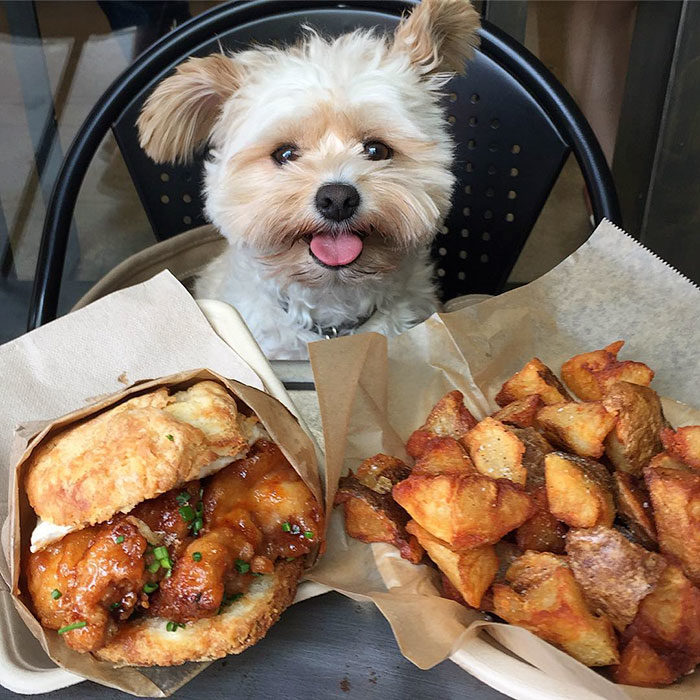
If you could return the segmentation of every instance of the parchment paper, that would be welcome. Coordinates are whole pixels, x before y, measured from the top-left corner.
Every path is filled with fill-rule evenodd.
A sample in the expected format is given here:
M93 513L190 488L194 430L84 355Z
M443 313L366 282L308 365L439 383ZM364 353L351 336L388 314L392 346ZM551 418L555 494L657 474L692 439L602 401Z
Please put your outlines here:
M603 221L585 245L548 274L526 286L453 313L435 315L416 328L389 340L372 333L311 344L310 353L321 409L326 449L327 503L331 504L339 476L379 451L406 459L404 444L411 432L422 424L432 405L449 390L463 391L468 408L480 418L498 408L492 400L504 380L535 355L558 373L563 361L577 353L598 349L620 338L627 341L620 357L644 361L657 372L652 385L659 393L692 404L698 402L700 290L613 225ZM354 597L372 599L390 622L402 653L421 668L429 668L449 656L458 662L468 657L480 631L486 629L491 637L578 697L666 699L672 696L699 697L700 672L665 690L655 690L617 686L523 629L483 621L479 614L438 596L437 574L428 566L415 566L400 558L396 549L384 544L365 545L344 535L341 511L337 508L330 521L327 554L311 573L313 579ZM493 667L479 677L520 698L517 677L503 678L515 668L506 652L494 655ZM666 399L663 408L675 426L700 422L700 411ZM542 685L542 694L551 697L548 686Z
M170 669L112 669L110 665L71 651L54 633L46 634L28 611L17 587L21 538L26 539L34 526L33 516L15 480L7 480L31 439L42 431L51 430L55 418L76 410L69 421L94 410L89 403L102 407L134 391L142 390L148 383L128 391L126 386L154 377L166 377L162 383L179 385L195 376L225 382L223 376L239 381L227 384L242 402L253 408L302 477L320 498L321 493L313 444L287 410L278 401L258 391L264 388L258 376L213 330L190 295L170 273L164 272L147 282L116 293L0 347L0 371L5 391L0 406L0 481L8 489L11 512L9 549L13 572L9 571L3 557L0 572L13 591L13 599L26 625L52 659L65 669L96 681L141 696L164 696L172 693L209 664L193 663ZM5 498L0 500L0 520L7 512Z

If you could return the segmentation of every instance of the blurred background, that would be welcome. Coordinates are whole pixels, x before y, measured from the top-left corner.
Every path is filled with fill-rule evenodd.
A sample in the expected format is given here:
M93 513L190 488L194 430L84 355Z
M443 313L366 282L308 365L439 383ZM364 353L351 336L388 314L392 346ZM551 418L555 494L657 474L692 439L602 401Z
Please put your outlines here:
M526 45L550 69L576 99L593 128L612 167L627 231L696 282L700 282L700 2L689 0L491 0L475 3L488 19ZM104 90L150 44L177 25L219 3L207 2L21 0L0 3L0 344L24 332L45 207L63 157L77 129ZM106 137L82 187L75 214L58 311L64 313L103 275L128 256L156 242L114 140ZM510 277L513 284L527 283L552 268L585 241L593 227L582 177L572 157L564 169Z

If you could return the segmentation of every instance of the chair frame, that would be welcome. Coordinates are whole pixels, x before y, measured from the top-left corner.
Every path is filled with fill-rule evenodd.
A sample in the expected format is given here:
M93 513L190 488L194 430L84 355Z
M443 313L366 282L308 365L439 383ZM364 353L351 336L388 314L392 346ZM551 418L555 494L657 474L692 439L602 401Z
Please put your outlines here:
M149 48L113 82L91 111L76 135L60 169L47 209L38 256L28 322L29 331L55 318L72 219L78 195L89 165L101 142L121 113L148 83L154 79L183 53L183 48L194 47L237 24L259 18L262 8L273 12L340 7L334 0L243 0L216 7L196 17L165 36ZM521 45L487 21L483 21L480 32L481 44L479 50L504 68L531 94L547 113L576 158L588 190L596 224L605 217L620 226L621 214L612 175L600 146L590 126L573 99L539 60ZM416 4L416 0L344 0L341 6L401 15Z

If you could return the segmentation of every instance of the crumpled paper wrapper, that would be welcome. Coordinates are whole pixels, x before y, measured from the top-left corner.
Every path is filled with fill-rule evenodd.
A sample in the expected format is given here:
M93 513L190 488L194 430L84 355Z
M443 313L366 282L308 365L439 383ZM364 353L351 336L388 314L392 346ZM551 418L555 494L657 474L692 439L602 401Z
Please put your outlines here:
M674 426L700 422L700 412L688 405L698 401L700 329L697 324L700 290L609 222L602 222L586 244L548 274L526 286L451 313L435 315L412 330L390 340L372 333L310 344L310 352L322 415L326 449L327 505L330 514L339 476L379 451L407 459L404 444L410 433L421 425L435 402L451 389L461 390L473 415L483 417L497 409L493 399L504 381L535 355L557 373L563 361L578 353L598 349L618 339L627 340L620 356L645 362L657 372L652 386L661 394L687 403L664 399L665 413ZM561 697L659 700L700 696L700 672L667 689L644 689L617 685L521 628L484 621L481 614L438 596L438 576L430 566L415 566L402 559L392 545L367 545L345 536L340 508L330 516L327 554L310 574L313 579L353 597L373 600L390 623L402 653L421 668L428 668L449 657L484 681L513 697Z
M28 552L28 540L37 519L21 487L23 468L34 447L57 429L150 388L162 386L185 388L196 380L210 379L224 384L237 399L240 407L254 412L322 504L323 500L314 445L285 406L264 392L261 380L239 356L216 335L189 294L170 273L162 273L149 281L114 294L5 345L0 347L0 359L6 391L0 411L0 478L9 481L9 519L2 547L10 567L0 569L11 591L19 615L46 652L59 666L86 678L139 696L162 697L169 695L207 667L209 663L189 663L179 667L142 669L128 668L113 669L111 665L71 650L54 631L44 630L27 607L26 591L22 592L21 563ZM44 420L71 411L58 420ZM213 369L197 369L205 364Z

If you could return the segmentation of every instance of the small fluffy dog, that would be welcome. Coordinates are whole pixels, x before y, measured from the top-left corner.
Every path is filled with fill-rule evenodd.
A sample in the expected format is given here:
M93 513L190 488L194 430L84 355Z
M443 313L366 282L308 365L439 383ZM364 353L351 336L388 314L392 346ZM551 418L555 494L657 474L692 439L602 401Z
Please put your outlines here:
M141 145L155 162L187 161L207 140L211 146L205 173L205 214L231 244L225 253L209 265L197 282L195 296L221 299L237 307L268 357L278 359L305 359L309 341L367 330L394 335L427 318L439 307L428 248L449 210L454 180L451 170L453 147L440 103L441 89L453 74L462 70L477 43L478 15L467 0L425 0L400 23L392 38L363 30L329 40L308 29L301 43L287 48L264 48L188 60L158 86L146 102L138 122Z

